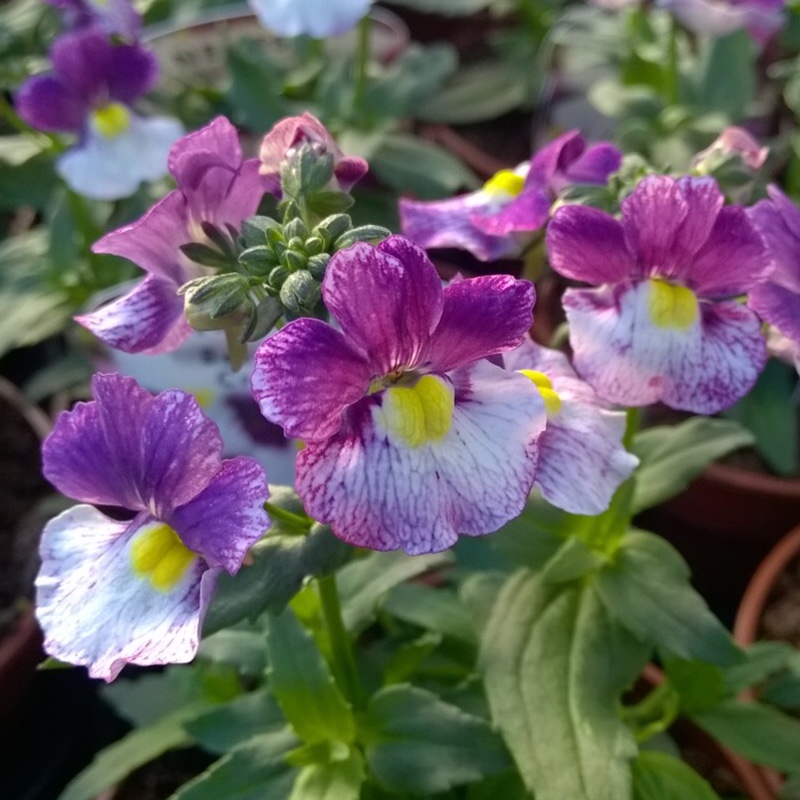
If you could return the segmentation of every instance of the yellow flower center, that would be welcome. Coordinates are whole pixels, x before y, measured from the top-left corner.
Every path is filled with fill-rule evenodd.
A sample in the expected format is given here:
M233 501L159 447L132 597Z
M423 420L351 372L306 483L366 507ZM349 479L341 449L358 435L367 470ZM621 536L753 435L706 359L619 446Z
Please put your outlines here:
M562 401L559 395L553 388L551 380L543 373L532 370L520 370L521 374L530 379L538 389L544 402L547 415L550 417L557 415L561 410L562 406Z
M506 196L515 197L519 195L522 191L525 181L524 177L511 170L505 169L498 172L484 184L483 191L492 196Z
M113 102L95 110L92 114L92 123L95 130L105 138L113 138L127 131L130 126L131 118L130 112L126 106L120 103Z
M385 426L390 433L406 442L411 447L418 447L430 441L438 441L444 438L450 429L454 405L454 391L450 384L432 375L424 375L412 386L394 386L385 390L382 405Z
M147 578L155 589L167 593L180 582L197 556L184 545L174 530L166 524L158 523L146 527L136 535L131 546L130 557L134 573L140 577Z
M650 289L648 300L648 310L652 323L659 328L670 328L683 331L689 328L697 321L699 314L698 300L692 290L686 287L670 283L657 279L652 279L648 281Z

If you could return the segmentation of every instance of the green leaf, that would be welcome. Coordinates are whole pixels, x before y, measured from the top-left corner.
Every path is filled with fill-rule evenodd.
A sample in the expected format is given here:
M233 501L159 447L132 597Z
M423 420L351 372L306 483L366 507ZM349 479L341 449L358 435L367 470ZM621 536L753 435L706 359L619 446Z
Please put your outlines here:
M730 698L711 710L692 715L692 719L718 741L755 762L788 772L795 771L800 763L800 721L762 703L745 703Z
M747 688L759 685L770 676L783 670L789 663L796 650L786 642L768 641L758 641L745 650L745 659L738 663L727 667L724 672L727 694L735 695Z
M480 660L493 718L510 748L527 788L540 800L625 800L632 797L628 762L638 751L631 732L618 716L616 708L622 692L637 675L646 661L647 651L608 615L591 586L557 587L542 580L541 575L522 569L510 578L497 599L483 637Z
M165 716L153 724L135 730L100 752L86 769L73 779L60 796L58 800L94 800L100 793L119 782L135 769L147 763L168 750L192 744L192 738L185 728L184 723L206 710L207 704L199 704L182 708Z
M431 692L408 685L396 685L381 690L371 698L367 711L367 759L372 773L381 785L392 791L420 794L432 794L506 771L511 763L503 743L485 720L466 713L455 706L445 703Z
M280 615L269 618L266 638L269 662L268 677L272 692L295 731L305 742L352 741L355 734L355 725L351 709L336 685L327 664L320 653L311 635L300 624L292 611L288 608Z
M361 787L365 777L363 758L357 750L351 750L348 759L333 761L326 764L312 764L303 768L296 779L289 800L359 800Z
M723 671L717 666L700 661L689 661L677 659L666 662L666 672L672 687L678 692L682 714L689 714L700 712L713 708L723 699L726 693L725 677Z
M757 49L746 30L739 30L726 36L706 38L701 45L702 50L697 71L696 107L706 113L711 110L724 112L731 121L742 119L747 115L747 111L755 96L757 72L755 68Z
M634 790L634 800L719 800L718 796L707 782L685 763L667 753L651 750L642 752L632 764L632 771Z
M642 641L650 643L679 658L704 661L722 666L732 663L741 657L729 634L708 608L704 600L690 585L688 567L678 553L664 540L652 534L636 531L630 534L622 544L613 563L598 573L596 583L599 594L610 613Z
M174 793L168 800L284 800L289 795L297 772L286 762L285 755L296 739L288 732L279 735L265 734L254 738L244 743L213 764L210 768Z
M738 424L730 421L703 417L694 417L679 425L650 428L638 434L634 442L633 451L641 460L636 476L633 512L637 513L664 501L680 492L713 461L737 449L752 445L754 440L752 434Z
M47 206L60 182L54 170L54 161L49 153L41 153L20 163L11 164L0 162L0 210L13 212L21 206L30 205L41 211Z
M542 575L543 579L549 582L557 583L573 581L598 568L603 562L602 556L592 550L580 539L573 537L564 542L556 554L548 560L543 569Z
M235 577L223 572L219 580L217 592L207 615L203 629L206 636L249 618L253 619L265 611L279 613L299 590L307 576L319 577L333 572L350 555L350 548L332 534L328 526L314 526L307 536L282 534L274 531L281 530L273 521L273 528L251 551L254 561L252 565L243 567Z
M0 162L13 166L15 166L23 163L43 150L43 141L37 137L27 134L19 134L17 135L9 135L0 137Z
M259 631L251 631L223 629L203 640L199 649L198 656L214 662L220 662L233 665L241 674L260 676L266 668L266 652L263 634Z
M401 552L375 552L366 557L350 563L339 572L337 577L345 625L350 632L357 633L364 629L373 619L375 611L383 597L390 589L425 573L452 564L452 555L447 552L420 556L409 556Z

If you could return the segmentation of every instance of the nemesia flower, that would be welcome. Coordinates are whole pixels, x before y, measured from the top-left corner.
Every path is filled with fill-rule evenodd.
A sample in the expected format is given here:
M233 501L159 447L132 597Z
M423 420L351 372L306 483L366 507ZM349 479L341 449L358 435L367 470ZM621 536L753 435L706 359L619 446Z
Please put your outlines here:
M568 289L563 298L577 373L607 402L638 406L660 401L671 407L710 415L731 405L750 389L766 361L766 348L756 313L732 298L752 290L772 268L761 238L740 206L724 206L724 196L711 178L646 177L623 203L621 221L598 209L576 205L559 208L548 228L547 241L552 267L566 277L600 286L590 289Z
M403 233L424 248L454 247L467 250L480 260L488 261L520 253L533 234L545 226L549 218L552 205L559 193L571 183L605 184L610 174L618 170L621 163L621 152L610 143L602 142L587 148L583 137L576 131L571 131L556 139L514 170L501 170L478 191L443 201L417 201L401 198L399 208Z
M357 157L349 157L344 155L331 135L321 122L312 115L306 112L302 116L285 118L276 124L265 136L260 149L261 173L265 178L270 192L279 195L281 187L281 165L291 155L292 151L304 144L308 144L318 148L320 152L332 155L334 159L334 177L336 184L335 188L347 193L368 172L368 164L364 159Z
M74 29L89 27L96 27L110 35L117 35L134 40L138 39L142 26L142 17L129 0L46 0L47 3L59 9L63 20L67 27Z
M249 4L263 25L278 35L284 37L306 35L318 38L325 38L345 33L355 27L359 20L367 14L372 0L249 0Z
M781 28L784 22L784 0L659 0L659 5L669 11L687 28L697 34L712 37L721 37L742 29L747 30L753 40L762 45Z
M769 148L760 146L758 142L744 129L736 126L729 126L723 130L710 146L696 155L692 160L692 168L700 174L706 174L712 171L717 164L733 156L738 156L745 167L754 172L758 171L764 164L769 154Z
M638 459L624 448L622 441L626 426L625 413L610 410L597 396L591 387L578 377L564 354L538 345L529 337L518 347L503 356L506 369L518 371L530 378L540 391L547 411L547 427L538 440L539 459L534 484L548 502L571 513L597 515L607 509L614 493L621 483L628 478L638 464Z
M460 534L478 535L494 531L521 512L533 482L536 464L536 438L547 423L542 397L530 380L485 360L519 345L532 322L533 285L502 275L458 281L443 289L435 269L419 246L402 237L393 235L376 247L360 243L333 256L322 284L323 300L342 330L308 317L292 322L259 346L252 378L252 391L265 417L283 426L285 435L302 439L306 445L297 458L295 487L312 517L330 524L335 534L349 543L379 550L402 549L411 554L439 551L451 546Z
M154 397L129 378L109 373L92 378L94 400L61 414L43 447L43 473L58 490L82 503L65 511L45 525L41 546L42 565L37 580L37 615L45 635L45 650L64 662L88 666L90 676L113 680L125 664L185 663L197 652L201 624L222 568L236 574L249 548L264 535L269 523L263 505L268 495L265 471L254 460L243 457L221 460L222 441L215 425L204 416L192 395L170 390ZM129 511L132 518L119 522L93 506L110 506Z
M800 211L788 197L775 185L770 185L768 189L769 199L760 201L746 212L764 239L769 254L774 264L774 270L768 280L755 287L750 293L747 303L759 316L800 347Z
M138 220L106 235L93 246L94 252L114 254L128 259L149 273L128 294L94 312L75 318L108 345L124 351L157 353L174 350L192 332L183 314L184 302L176 292L181 285L206 273L205 268L189 260L179 246L193 242L208 243L200 223L208 222L223 230L227 224L239 229L243 220L255 213L265 190L265 182L258 174L257 159L243 160L237 132L226 118L218 117L205 127L180 139L170 151L168 166L178 186Z
M47 131L73 133L79 137L78 143L57 158L57 171L73 190L93 199L114 200L134 194L142 181L158 179L165 174L169 149L183 131L178 120L160 117L144 118L132 112L131 105L156 82L158 71L157 61L150 52L135 44L113 45L105 33L92 28L65 34L56 41L51 51L54 74L34 76L24 83L16 97L16 107L21 117L33 127Z

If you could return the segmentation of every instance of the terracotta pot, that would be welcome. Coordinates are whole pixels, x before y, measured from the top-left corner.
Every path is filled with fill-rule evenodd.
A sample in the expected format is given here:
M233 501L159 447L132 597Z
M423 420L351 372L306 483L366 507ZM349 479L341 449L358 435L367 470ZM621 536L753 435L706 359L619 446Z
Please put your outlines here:
M735 640L745 648L758 640L764 614L770 599L782 575L793 560L800 555L800 524L777 543L760 564L753 575L742 598L735 622L733 631ZM779 795L783 782L782 776L774 770L762 768L761 772L765 781L774 793L775 798ZM755 693L751 690L747 694L752 697Z

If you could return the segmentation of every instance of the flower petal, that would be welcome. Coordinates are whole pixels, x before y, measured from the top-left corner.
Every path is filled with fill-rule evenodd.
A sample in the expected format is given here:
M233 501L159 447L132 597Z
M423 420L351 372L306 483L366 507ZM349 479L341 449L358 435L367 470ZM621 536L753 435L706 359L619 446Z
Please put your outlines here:
M470 218L473 225L485 234L498 237L507 236L513 233L534 232L544 227L548 220L551 206L551 201L546 192L535 189L523 192L519 197L512 200L496 214L486 215L479 213L473 214Z
M565 168L565 176L570 182L579 183L604 185L611 174L619 170L622 160L622 152L612 144L607 142L600 142L588 148L572 163Z
M266 418L282 426L286 435L309 441L327 438L337 432L342 425L344 408L364 397L374 376L364 358L353 349L342 334L321 321L306 318L289 323L280 331L262 342L257 351L251 381L253 395Z
M699 318L683 329L655 326L649 309L650 281L631 285L593 290L568 290L564 296L575 366L580 375L608 402L639 406L661 401L673 408L708 414L713 414L731 405L748 391L754 383L766 360L766 349L758 318L750 309L732 302L699 303Z
M130 106L142 95L151 89L157 82L159 75L159 63L154 53L136 43L128 45L116 45L111 51L106 78L108 85L109 98Z
M443 303L441 282L435 269L423 250L408 239L393 235L376 247L366 244L357 244L334 255L328 265L322 287L325 304L339 323L346 338L365 354L374 372L372 377L383 376L405 366L415 366L441 316Z
M41 549L42 565L37 581L37 616L44 631L46 651L59 660L88 666L90 676L112 681L126 663L145 665L188 662L195 656L199 642L200 626L211 596L218 571L209 569L199 558L194 559L180 580L167 591L155 589L148 580L133 573L130 546L143 521L140 517L130 523L115 522L90 506L77 506L66 511L48 523L43 532Z
M214 166L226 166L233 172L242 164L242 151L237 130L225 116L218 116L203 128L189 133L176 141L169 155L168 169L182 189L194 189L207 168Z
M333 3L329 0L249 0L250 6L259 18L263 25L281 37L290 37L305 35L320 39L345 33L353 28L356 24L369 10L371 0L337 0Z
M748 305L765 321L776 327L783 334L795 342L800 343L800 293L784 287L776 283L766 283L755 288L751 293L748 300Z
M454 375L456 399L451 427L443 439L412 448L397 439L386 426L379 401L364 402L348 412L348 424L332 439L309 444L298 456L296 487L310 514L320 521L329 522L338 537L355 545L381 550L403 549L410 554L436 552L453 545L459 534L478 535L494 531L521 512L533 481L536 462L535 439L546 424L542 400L529 380L483 361Z
M769 283L774 283L800 294L800 260L797 256L800 249L800 212L789 199L775 188L770 186L772 201L761 201L747 209L748 216L761 235L768 249L768 253L774 262L775 268L769 279Z
M16 109L22 119L30 125L39 130L79 134L83 129L89 110L89 106L84 99L73 92L56 77L49 75L40 75L28 79L21 87L15 98Z

